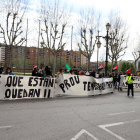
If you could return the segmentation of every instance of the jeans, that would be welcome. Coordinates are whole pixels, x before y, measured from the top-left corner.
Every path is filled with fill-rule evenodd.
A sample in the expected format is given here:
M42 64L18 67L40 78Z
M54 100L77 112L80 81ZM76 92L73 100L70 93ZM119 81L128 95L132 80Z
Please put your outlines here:
M113 87L117 87L117 83L116 81L113 85Z

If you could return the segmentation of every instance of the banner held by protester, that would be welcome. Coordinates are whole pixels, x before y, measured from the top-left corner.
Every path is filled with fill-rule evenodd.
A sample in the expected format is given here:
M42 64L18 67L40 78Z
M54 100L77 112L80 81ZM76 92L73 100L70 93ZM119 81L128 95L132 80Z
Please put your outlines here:
M1 75L0 78L0 87L1 91L0 95L0 99L13 99L40 98L46 98L53 97L54 93L56 94L69 95L82 95L86 96L91 95L96 95L109 93L113 92L113 87L112 78L99 78L99 79L88 76L82 76L76 75L64 74L64 81L57 86L55 86L55 79L53 78L32 77L26 76L17 76ZM55 93L54 91L55 89Z
M31 98L46 98L53 97L54 91L54 87L55 79L53 78L46 78L38 77L20 76L14 76L4 75L0 75L0 88L1 90L0 95L0 99L14 99Z
M70 75L64 74L64 82L59 84L59 86L57 86L55 94L56 92L56 94L73 95L95 95L108 93L113 92L113 87L112 78L101 78L97 79L89 76ZM59 94L58 92L59 90Z

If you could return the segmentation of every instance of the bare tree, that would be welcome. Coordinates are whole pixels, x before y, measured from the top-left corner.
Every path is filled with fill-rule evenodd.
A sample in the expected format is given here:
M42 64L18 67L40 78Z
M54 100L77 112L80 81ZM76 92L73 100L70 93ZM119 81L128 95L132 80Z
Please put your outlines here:
M83 9L80 14L79 20L78 23L78 30L79 28L78 34L80 35L81 39L80 38L78 42L77 40L77 42L79 49L80 53L84 55L88 60L88 71L90 67L90 60L93 53L95 47L96 41L94 38L95 37L94 34L96 30L99 25L99 21L100 17L96 19L94 12L92 9Z
M47 4L43 3L41 7L41 13L42 17L41 18L44 25L44 28L42 25L41 40L42 38L41 46L44 47L48 48L49 52L51 52L52 53L54 58L53 65L53 74L55 74L56 63L56 59L57 53L61 51L62 48L62 51L66 43L64 40L62 44L62 38L63 40L66 31L66 27L68 23L70 16L69 12L68 12L62 7L60 5L59 1L56 1L52 4ZM51 35L50 33L51 30Z
M13 51L13 47L15 47L22 46L25 41L26 41L25 37L22 37L24 33L22 28L22 24L24 15L27 8L27 4L26 1L18 0L8 0L4 2L3 2L1 6L3 8L3 12L5 13L3 18L4 24L0 23L0 26L1 32L3 36L3 40L7 48L8 46L9 50L9 56L7 56L9 60L8 65L10 65L10 67L12 67ZM1 21L2 23L2 20Z
M136 73L136 64L137 62L140 58L140 51L138 56L137 52L133 51L135 52L132 52L133 58L134 56L135 68L135 75Z
M137 47L135 47L133 52L132 53L134 59L135 65L135 75L136 73L136 68L137 70L136 66L137 62L140 58L140 41L137 43Z
M114 16L112 15L110 19L111 28L110 31L110 37L112 38L109 42L109 50L111 50L107 53L109 53L109 59L110 59L112 63L111 67L111 71L112 71L113 63L115 60L115 65L117 65L117 63L118 59L125 55L125 50L126 50L128 46L128 42L129 36L127 33L126 24L123 19L119 16Z

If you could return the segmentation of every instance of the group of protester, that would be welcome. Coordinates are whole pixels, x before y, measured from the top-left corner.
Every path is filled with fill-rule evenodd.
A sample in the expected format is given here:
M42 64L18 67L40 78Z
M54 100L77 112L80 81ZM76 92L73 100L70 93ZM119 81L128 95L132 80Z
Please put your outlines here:
M40 69L35 65L34 65L32 73L32 76L44 77L48 77L52 78L53 77L52 73L50 69L50 66L46 66L45 69L41 68Z
M82 69L82 71L70 69L72 70L68 71L68 69L65 69L65 70L62 68L60 68L58 73L57 71L56 79L56 83L60 83L64 81L63 72L64 74L79 75L91 76L95 78L104 78L104 73L96 73L95 70L90 71L92 72L87 71L83 71ZM53 77L50 66L46 66L45 69L41 68L39 69L35 64L33 67L32 76L45 77L53 78L51 77ZM120 81L122 73L121 71L118 75L118 73L114 73L115 72L111 73L108 73L107 77L113 78L113 85L114 89L118 89L120 84ZM129 73L126 80L127 80L128 90L127 95L129 96L130 89L132 90L131 94L133 95L131 96L134 96L133 85L133 75ZM6 72L3 72L3 68L1 66L0 68L0 74L7 75L15 75L12 71L11 67L7 67L5 71ZM117 84L118 82L118 86ZM120 90L122 90L121 88ZM59 96L61 96L60 94Z

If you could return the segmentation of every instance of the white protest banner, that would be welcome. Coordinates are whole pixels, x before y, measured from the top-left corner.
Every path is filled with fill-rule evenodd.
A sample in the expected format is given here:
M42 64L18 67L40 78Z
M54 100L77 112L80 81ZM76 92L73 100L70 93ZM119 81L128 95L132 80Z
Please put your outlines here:
M113 92L113 87L112 78L105 78L107 79L99 78L99 79L88 76L82 76L76 75L64 74L64 79L63 83L58 83L56 87L56 91L55 94L73 95L95 95L108 93Z
M45 78L45 79L41 77L37 77L21 76L2 75L1 75L0 76L0 99L14 99L31 98L47 98L51 97L53 98L54 91L54 87L55 79L53 78Z
M119 87L122 88L127 88L128 86L126 84L126 80L127 76L125 75L121 75L120 83ZM133 87L139 89L140 87L140 77L136 76L133 76L133 80L134 78L133 83Z

